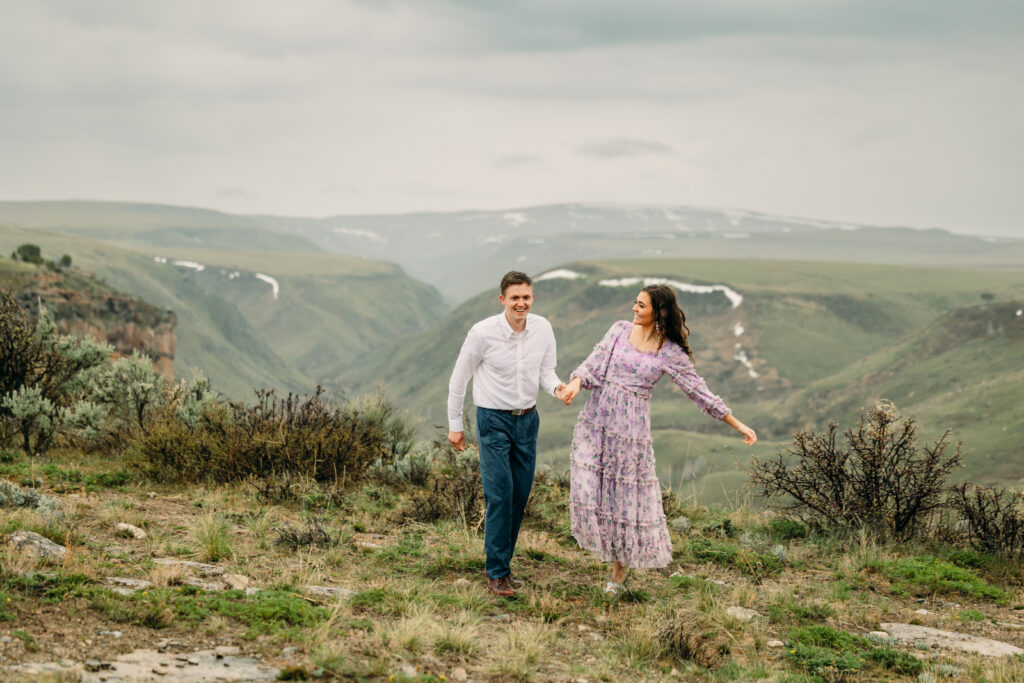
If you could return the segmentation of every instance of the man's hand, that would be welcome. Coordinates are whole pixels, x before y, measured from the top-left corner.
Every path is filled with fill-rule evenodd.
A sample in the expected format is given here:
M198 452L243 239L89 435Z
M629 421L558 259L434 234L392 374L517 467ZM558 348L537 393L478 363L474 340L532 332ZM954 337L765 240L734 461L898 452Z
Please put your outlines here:
M581 381L579 377L574 377L569 384L562 385L562 390L560 398L567 406L571 405L574 399L581 389Z
M464 432L460 431L459 432L449 431L448 438L449 442L459 451L464 451L466 447L466 441Z

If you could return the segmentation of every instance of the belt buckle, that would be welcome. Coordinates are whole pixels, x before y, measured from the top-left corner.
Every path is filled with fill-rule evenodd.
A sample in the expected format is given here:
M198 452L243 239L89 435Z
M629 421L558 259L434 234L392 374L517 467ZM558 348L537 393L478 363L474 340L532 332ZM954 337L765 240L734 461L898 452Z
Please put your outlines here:
M525 413L525 409L514 409L509 411L512 415L516 416L520 416L524 414Z

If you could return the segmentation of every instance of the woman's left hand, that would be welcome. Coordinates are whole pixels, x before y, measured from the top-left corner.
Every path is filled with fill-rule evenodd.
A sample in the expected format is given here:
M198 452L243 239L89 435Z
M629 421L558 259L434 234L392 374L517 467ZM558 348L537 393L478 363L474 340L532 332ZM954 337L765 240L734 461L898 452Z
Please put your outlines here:
M751 428L741 423L741 429L738 430L743 437L744 443L747 445L752 445L757 442L757 437L755 431Z

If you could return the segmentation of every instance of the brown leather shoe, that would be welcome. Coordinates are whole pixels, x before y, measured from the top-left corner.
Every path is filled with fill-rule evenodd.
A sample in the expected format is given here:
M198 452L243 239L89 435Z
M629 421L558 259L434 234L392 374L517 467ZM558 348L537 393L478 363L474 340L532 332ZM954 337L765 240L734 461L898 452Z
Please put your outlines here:
M495 579L488 579L488 589L493 595L501 597L510 597L515 595L515 591L509 581L508 576Z

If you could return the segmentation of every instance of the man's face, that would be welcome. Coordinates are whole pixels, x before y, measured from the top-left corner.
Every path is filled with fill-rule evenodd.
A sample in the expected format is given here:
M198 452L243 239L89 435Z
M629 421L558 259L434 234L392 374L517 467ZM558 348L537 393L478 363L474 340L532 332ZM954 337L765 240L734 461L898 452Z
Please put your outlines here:
M514 324L524 322L534 299L533 286L525 284L515 284L508 286L503 295L498 297L505 309L505 314L510 324Z

